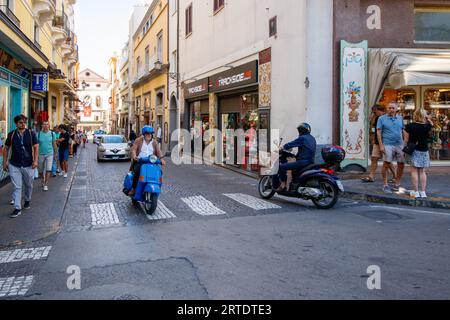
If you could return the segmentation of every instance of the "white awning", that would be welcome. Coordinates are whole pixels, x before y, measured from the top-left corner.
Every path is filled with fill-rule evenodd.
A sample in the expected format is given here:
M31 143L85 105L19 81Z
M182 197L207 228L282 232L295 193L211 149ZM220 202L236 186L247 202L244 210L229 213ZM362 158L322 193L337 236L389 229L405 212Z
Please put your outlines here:
M397 49L369 49L369 73L370 99L371 105L375 104L381 96L383 88L387 82L393 89L399 89L408 86L450 84L450 50Z

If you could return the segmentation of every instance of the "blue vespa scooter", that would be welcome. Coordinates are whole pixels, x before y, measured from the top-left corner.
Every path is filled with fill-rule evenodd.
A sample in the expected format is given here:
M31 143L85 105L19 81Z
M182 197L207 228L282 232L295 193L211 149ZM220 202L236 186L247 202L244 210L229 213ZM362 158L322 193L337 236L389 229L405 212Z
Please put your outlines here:
M161 162L159 158L153 155L146 159L140 159L138 163L142 164L139 181L137 186L135 195L132 199L134 205L142 204L146 214L149 215L153 215L157 209L159 197L162 191L163 178L163 172L161 166ZM134 173L130 172L125 178L123 191L127 196L132 189Z

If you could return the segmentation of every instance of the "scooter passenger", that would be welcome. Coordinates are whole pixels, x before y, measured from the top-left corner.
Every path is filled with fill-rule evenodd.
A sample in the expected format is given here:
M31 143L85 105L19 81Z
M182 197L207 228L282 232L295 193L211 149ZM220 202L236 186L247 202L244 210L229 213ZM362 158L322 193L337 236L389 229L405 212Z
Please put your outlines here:
M164 166L166 164L161 151L160 147L158 143L154 138L155 130L150 126L145 126L142 130L142 136L136 139L134 144L131 150L131 157L133 162L132 169L134 174L133 179L133 189L130 191L129 196L135 196L136 190L139 180L142 164L139 163L139 160L148 158L153 155L156 155L161 161L161 165Z
M280 163L279 173L279 177L281 184L278 190L280 192L286 190L287 186L287 171L296 171L306 167L312 164L314 164L315 160L317 145L316 139L310 134L312 130L310 125L306 123L303 123L298 126L299 137L295 140L283 146L283 150L288 150L298 148L298 152L296 157L297 161L292 163Z

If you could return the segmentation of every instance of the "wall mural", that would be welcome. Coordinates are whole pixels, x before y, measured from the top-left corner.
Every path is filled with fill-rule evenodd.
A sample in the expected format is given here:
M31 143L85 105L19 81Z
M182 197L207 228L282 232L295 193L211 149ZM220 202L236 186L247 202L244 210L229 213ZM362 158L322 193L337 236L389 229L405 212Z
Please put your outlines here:
M342 89L341 96L341 117L342 143L347 153L347 164L354 162L358 163L364 166L367 159L367 151L366 128L367 106L366 100L367 96L366 90L367 58L367 43L355 44L351 44L343 41L342 46L341 85Z

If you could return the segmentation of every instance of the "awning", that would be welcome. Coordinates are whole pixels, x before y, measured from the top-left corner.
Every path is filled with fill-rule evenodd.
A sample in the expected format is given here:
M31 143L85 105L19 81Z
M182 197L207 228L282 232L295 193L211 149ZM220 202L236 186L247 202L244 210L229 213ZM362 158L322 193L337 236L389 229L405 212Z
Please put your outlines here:
M399 89L408 86L450 84L450 50L431 50L409 49L369 49L369 93L370 105L373 106L380 99L384 86L388 83L393 89Z

